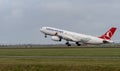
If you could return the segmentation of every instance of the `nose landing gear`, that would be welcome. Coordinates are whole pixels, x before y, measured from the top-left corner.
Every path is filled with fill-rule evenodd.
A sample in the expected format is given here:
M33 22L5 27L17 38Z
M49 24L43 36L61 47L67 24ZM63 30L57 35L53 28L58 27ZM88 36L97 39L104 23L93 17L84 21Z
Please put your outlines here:
M45 33L45 38L47 38L47 35Z

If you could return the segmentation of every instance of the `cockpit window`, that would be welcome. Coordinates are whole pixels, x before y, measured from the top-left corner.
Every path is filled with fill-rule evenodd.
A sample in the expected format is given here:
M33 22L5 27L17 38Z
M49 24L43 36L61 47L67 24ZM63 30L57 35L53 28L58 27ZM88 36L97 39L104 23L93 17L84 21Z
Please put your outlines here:
M49 28L47 28L45 29L53 31L63 33L63 31L55 29Z

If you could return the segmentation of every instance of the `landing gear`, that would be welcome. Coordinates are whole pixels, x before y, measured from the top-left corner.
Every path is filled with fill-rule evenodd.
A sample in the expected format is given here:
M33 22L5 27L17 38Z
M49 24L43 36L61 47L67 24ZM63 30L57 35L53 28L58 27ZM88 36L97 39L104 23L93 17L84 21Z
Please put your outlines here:
M62 41L61 37L59 41Z
M68 46L70 46L72 45L68 42L66 42L67 47Z
M76 42L77 46L81 46L82 45L78 42Z
M47 35L45 33L45 38L47 38Z
M60 38L59 41L62 41L62 37L58 37Z

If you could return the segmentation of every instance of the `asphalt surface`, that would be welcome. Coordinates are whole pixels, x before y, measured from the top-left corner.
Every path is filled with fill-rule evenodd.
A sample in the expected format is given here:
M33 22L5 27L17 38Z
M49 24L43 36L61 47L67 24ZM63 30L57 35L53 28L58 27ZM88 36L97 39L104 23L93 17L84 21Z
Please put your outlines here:
M90 58L93 59L91 58L96 59L120 59L120 57L103 57L91 56L0 56L0 58L88 58L88 59Z

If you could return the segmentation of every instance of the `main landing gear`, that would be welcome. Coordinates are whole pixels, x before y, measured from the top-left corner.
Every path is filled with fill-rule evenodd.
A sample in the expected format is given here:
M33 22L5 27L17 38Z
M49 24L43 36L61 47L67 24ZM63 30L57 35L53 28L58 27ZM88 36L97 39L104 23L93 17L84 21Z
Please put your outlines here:
M66 42L67 47L68 46L70 46L72 45L68 42Z
M60 41L62 41L61 37L59 40Z
M67 40L66 44L67 46L71 46L71 45ZM82 45L78 42L76 42L77 47L78 46L80 46Z
M77 46L81 46L82 45L78 42L76 42Z

